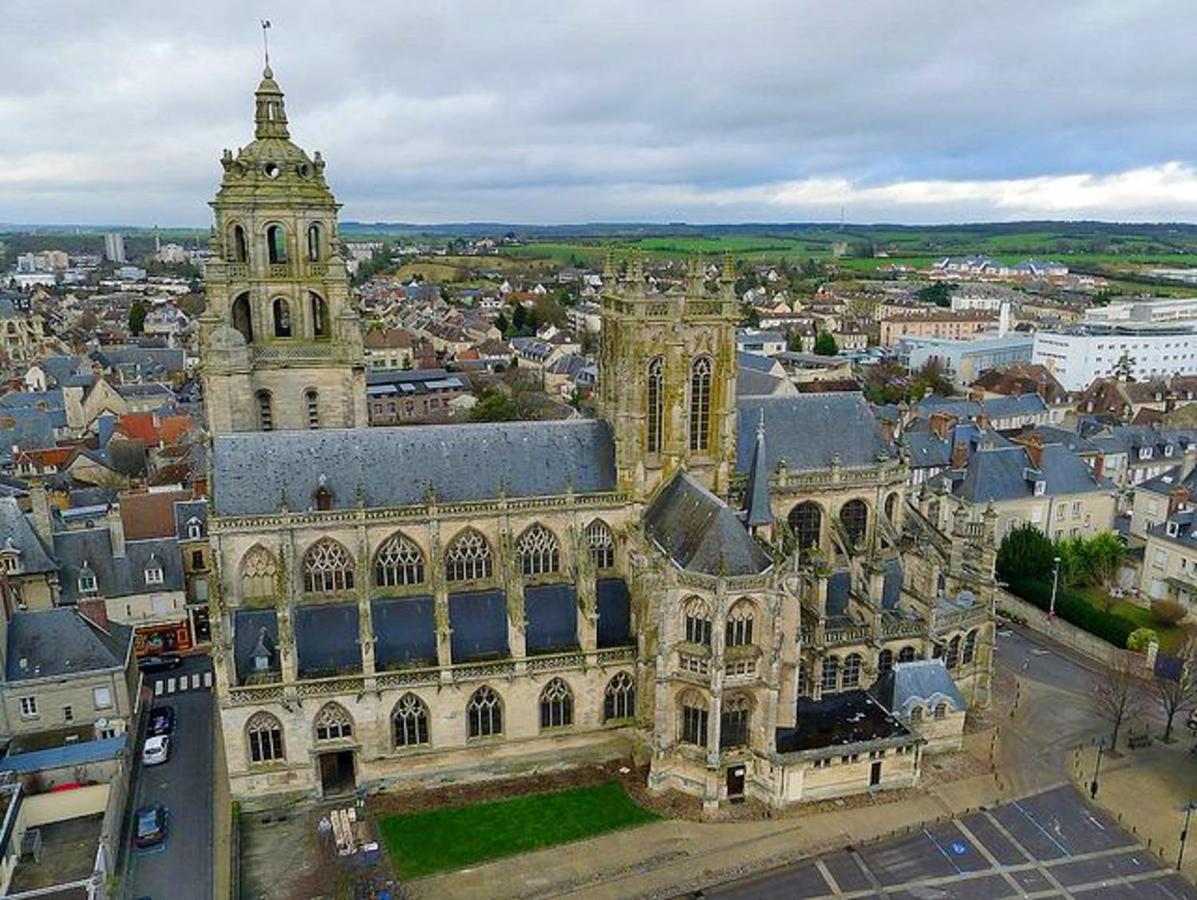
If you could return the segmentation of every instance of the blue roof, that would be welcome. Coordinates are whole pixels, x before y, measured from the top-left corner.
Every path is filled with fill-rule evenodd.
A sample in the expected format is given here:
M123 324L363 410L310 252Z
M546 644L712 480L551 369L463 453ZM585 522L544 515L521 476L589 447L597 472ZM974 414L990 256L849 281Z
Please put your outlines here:
M27 773L82 765L119 757L123 753L127 737L123 734L110 738L91 741L83 741L58 747L7 756L0 760L0 771L13 771L19 773Z

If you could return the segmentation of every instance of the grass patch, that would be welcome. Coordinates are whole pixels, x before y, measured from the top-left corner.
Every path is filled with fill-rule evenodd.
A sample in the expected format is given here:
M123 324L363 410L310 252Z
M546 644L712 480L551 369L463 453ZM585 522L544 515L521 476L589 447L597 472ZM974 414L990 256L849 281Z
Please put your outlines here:
M1188 629L1182 625L1166 626L1157 621L1151 610L1128 600L1118 600L1109 607L1110 612L1130 621L1137 627L1145 627L1154 630L1159 638L1159 650L1164 653L1173 654L1183 644L1189 633ZM1079 589L1078 595L1091 605L1100 609L1105 609L1105 591L1097 586Z
M396 870L405 878L414 878L547 847L657 820L658 816L634 803L617 780L603 784L548 793L532 794L480 804L388 816L379 820L380 834Z

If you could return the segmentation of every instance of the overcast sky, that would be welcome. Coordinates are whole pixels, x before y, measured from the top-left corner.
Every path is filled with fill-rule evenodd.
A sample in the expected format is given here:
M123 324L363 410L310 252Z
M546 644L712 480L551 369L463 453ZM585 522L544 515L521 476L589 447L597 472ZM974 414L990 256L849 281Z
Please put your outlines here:
M259 17L269 17L274 72L285 92L293 139L309 151L322 150L345 218L361 221L558 223L600 221L699 222L838 220L911 223L1089 217L1125 221L1197 220L1197 93L1192 0L851 0L701 0L518 0L406 2L211 0L188 2L0 0L0 222L207 225L222 150L252 140L252 93L262 70Z

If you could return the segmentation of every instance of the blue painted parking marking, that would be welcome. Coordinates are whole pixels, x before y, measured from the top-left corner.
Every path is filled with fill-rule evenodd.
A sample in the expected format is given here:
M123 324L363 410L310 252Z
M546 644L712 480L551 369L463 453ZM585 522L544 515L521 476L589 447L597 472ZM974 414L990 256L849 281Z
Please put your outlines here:
M964 842L958 841L954 841L950 844L950 848L955 855L963 855L967 853L969 848Z

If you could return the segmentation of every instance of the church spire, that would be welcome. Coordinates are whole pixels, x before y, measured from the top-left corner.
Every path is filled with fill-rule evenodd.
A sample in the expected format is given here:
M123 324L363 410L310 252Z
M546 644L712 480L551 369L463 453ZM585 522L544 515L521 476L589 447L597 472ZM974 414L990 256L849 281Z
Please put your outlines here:
M256 139L275 138L289 140L289 135L282 90L274 79L271 67L267 61L264 67L262 80L255 93L255 135Z

